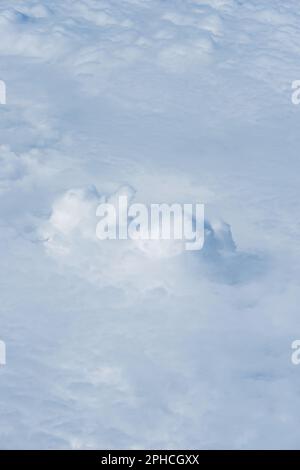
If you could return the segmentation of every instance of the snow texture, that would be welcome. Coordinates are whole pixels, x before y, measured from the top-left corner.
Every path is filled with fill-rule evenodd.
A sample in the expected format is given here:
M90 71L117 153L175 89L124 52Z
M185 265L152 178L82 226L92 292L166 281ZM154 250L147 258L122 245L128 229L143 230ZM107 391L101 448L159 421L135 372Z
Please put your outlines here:
M300 336L300 249L299 186L300 108L291 103L291 81L300 79L300 12L297 0L29 0L2 0L0 6L0 77L7 85L7 105L0 105L0 337L7 345L7 365L0 368L0 449L204 449L299 448L300 390L300 369L291 363L291 342ZM155 248L130 241L99 241L96 237L96 208L103 197L113 200L122 192L143 203L204 203L206 212L205 245L201 252L184 252L173 246Z

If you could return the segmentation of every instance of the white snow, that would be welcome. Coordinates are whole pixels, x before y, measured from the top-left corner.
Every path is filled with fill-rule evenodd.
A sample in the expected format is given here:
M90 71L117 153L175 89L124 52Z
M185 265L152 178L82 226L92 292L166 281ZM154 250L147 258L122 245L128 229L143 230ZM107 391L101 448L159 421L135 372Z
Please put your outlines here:
M300 369L291 363L291 342L300 337L299 294L300 239L299 190L300 108L291 103L292 81L300 79L300 16L298 0L87 0L2 0L0 7L0 80L6 81L7 105L0 105L0 301L0 340L6 342L6 365L0 369L0 449L181 448L298 448ZM148 248L128 240L100 242L96 237L96 208L103 195L113 200L121 187L142 203L205 203L207 216L205 248L200 252L183 252L177 256L152 256Z

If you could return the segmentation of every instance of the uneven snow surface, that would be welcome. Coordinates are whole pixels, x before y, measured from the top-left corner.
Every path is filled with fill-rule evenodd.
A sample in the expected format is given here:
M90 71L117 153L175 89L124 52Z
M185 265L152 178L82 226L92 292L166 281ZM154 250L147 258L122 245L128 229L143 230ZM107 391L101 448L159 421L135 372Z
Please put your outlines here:
M291 363L291 342L300 337L300 184L300 108L291 103L291 82L300 79L300 0L0 0L0 77L7 85L7 105L0 105L0 338L7 346L7 364L0 368L0 449L130 449L299 448L300 392L300 368ZM204 202L206 213L206 242L201 252L178 252L175 246L154 247L129 241L99 241L96 237L96 208L103 196L113 201L118 194L128 194L140 203Z

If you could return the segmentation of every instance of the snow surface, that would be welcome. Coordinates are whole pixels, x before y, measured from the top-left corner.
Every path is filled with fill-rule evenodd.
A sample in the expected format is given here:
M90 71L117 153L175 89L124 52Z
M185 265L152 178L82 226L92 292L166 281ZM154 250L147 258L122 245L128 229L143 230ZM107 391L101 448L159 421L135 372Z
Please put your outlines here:
M291 363L291 342L300 337L300 247L299 188L300 108L291 103L291 82L300 79L300 1L296 0L48 0L0 0L0 78L7 84L7 105L0 105L0 313L0 339L7 343L7 365L0 368L0 449L180 448L195 449L299 448L300 390L300 369ZM135 195L136 201L148 203L171 202L205 202L207 218L205 248L200 252L184 252L176 256L158 256L131 241L100 242L95 236L95 211L101 197L115 198L121 190Z

